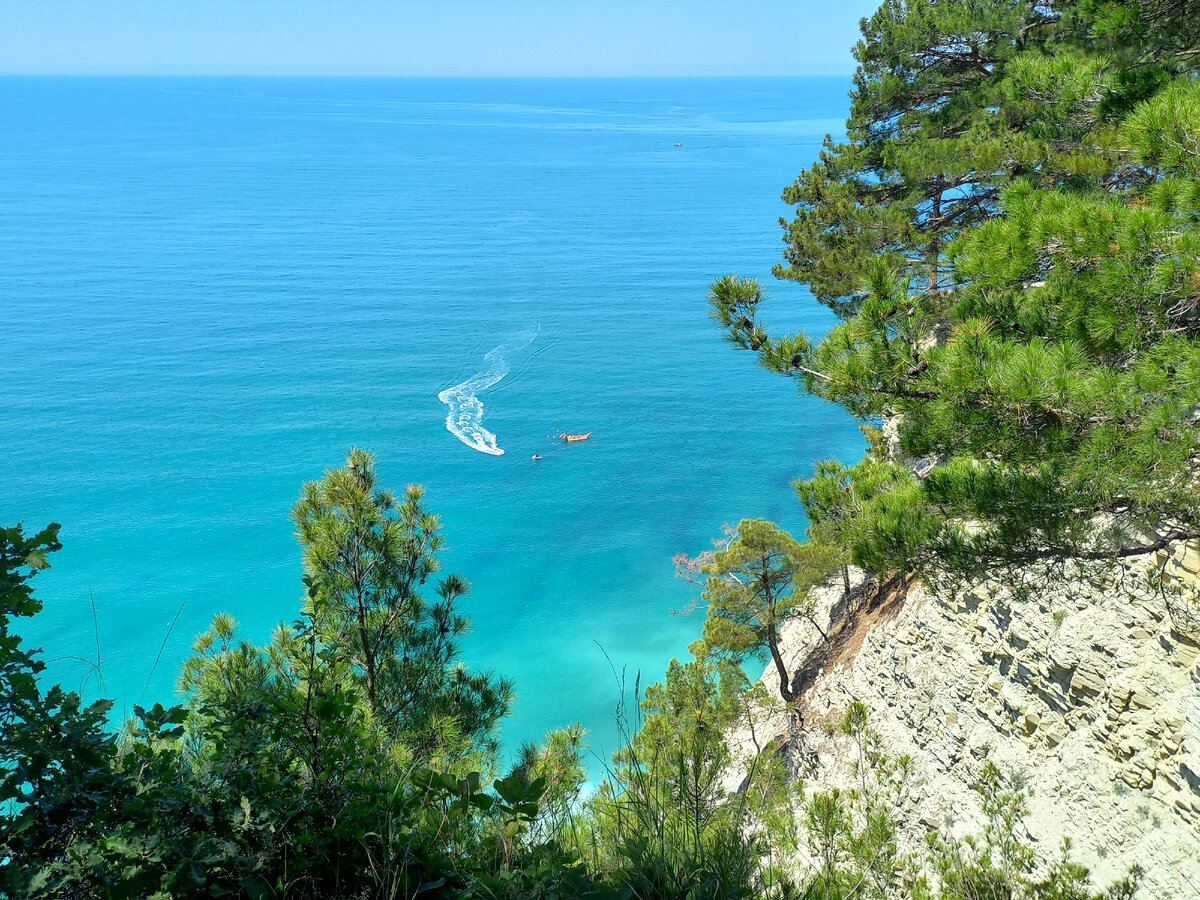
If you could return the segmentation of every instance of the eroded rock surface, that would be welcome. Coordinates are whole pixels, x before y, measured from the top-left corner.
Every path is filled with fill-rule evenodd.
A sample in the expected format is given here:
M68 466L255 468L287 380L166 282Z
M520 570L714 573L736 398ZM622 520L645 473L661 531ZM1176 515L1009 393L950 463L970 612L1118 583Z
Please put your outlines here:
M830 737L820 725L859 699L869 707L871 724L892 756L911 754L914 771L899 814L913 849L927 830L978 831L983 823L979 797L970 787L985 757L1025 777L1031 792L1027 830L1049 859L1056 856L1064 836L1072 837L1074 858L1091 868L1097 886L1109 884L1136 863L1147 871L1139 896L1151 900L1200 897L1200 644L1174 627L1163 596L1147 588L1134 571L1115 567L1098 574L1068 573L1018 597L1000 584L983 584L952 597L915 584L893 618L874 620L816 679L802 703L806 737L818 760L808 785L815 789L852 780L852 755L846 738ZM802 654L812 634L798 627L791 637L793 654ZM1185 551L1174 555L1190 563Z

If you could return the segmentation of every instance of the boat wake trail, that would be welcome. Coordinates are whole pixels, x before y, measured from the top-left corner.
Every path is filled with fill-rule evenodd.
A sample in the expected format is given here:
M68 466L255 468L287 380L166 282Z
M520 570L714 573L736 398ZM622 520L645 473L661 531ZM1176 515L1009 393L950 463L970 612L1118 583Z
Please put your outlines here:
M529 345L541 329L539 324L535 329L520 334L489 351L484 357L485 369L464 381L438 393L438 400L447 405L446 428L466 445L478 451L493 455L504 455L504 450L498 446L496 436L483 426L484 405L477 394L492 387L503 379L510 371L509 356Z

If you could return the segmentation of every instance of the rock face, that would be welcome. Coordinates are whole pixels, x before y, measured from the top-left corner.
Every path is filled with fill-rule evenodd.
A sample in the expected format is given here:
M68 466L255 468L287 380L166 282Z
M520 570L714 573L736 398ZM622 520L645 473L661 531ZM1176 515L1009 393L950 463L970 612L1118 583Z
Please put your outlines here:
M1136 571L1114 566L1102 573L1073 572L1018 597L999 584L984 584L951 597L917 584L891 617L872 622L816 678L801 702L809 743L819 759L807 782L813 790L850 780L851 752L844 738L831 737L815 724L841 713L853 699L869 706L871 723L891 755L911 754L914 774L899 815L909 826L908 840L917 847L923 830L977 831L983 822L978 795L969 788L985 757L1024 776L1032 793L1026 827L1047 858L1056 857L1064 835L1073 838L1073 857L1091 869L1097 887L1122 876L1135 862L1147 870L1139 898L1200 898L1200 643L1177 628L1160 593L1136 586ZM793 653L802 653L807 631L793 634ZM1192 561L1185 551L1177 550L1171 558Z

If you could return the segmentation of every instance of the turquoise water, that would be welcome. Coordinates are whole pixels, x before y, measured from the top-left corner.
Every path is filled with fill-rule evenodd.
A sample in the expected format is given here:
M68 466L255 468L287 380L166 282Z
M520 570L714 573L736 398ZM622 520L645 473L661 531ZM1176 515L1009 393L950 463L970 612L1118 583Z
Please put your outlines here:
M857 458L863 445L854 423L731 350L706 318L705 287L726 271L766 276L779 251L780 189L815 157L823 134L842 127L847 79L683 80L26 79L0 78L0 519L33 527L58 519L65 548L36 586L47 608L24 632L56 659L53 675L94 695L99 685L79 658L96 657L89 590L95 599L105 692L126 712L135 703L172 697L175 669L214 612L231 610L256 641L298 610L300 565L287 514L301 486L358 444L373 449L388 483L423 482L450 544L445 563L471 580L469 663L513 677L519 697L504 734L509 747L577 719L592 731L592 751L605 758L616 745L612 714L620 695L612 666L653 681L700 631L700 617L675 615L692 593L673 573L671 555L704 549L724 522L760 515L804 527L788 483L821 457ZM820 332L832 321L798 286L777 284L767 319ZM592 441L567 447L547 435L591 430Z

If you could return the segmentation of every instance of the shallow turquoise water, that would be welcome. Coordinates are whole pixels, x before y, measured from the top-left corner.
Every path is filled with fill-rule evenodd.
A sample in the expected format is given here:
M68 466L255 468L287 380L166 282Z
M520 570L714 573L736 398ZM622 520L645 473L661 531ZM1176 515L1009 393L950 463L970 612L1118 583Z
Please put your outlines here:
M615 667L654 681L700 630L699 617L671 615L689 602L690 587L673 577L672 554L703 549L724 522L757 515L804 527L788 483L821 457L857 458L863 445L854 423L731 350L705 316L707 283L725 271L764 276L779 254L779 190L815 157L823 134L841 128L849 82L842 78L677 80L5 79L0 79L0 520L62 521L65 548L36 586L47 608L24 632L58 659L52 673L77 688L96 649L88 593L95 594L105 688L123 711L141 700L170 699L176 667L215 611L232 610L254 640L298 610L300 565L287 514L301 486L355 445L372 448L389 483L424 482L451 545L445 564L473 582L467 661L514 677L520 696L504 734L510 746L577 719L592 731L592 750L605 759L614 747ZM774 284L770 321L822 331L832 320L796 285ZM546 435L592 430L591 442L566 447ZM184 609L155 670L153 663L180 603Z

